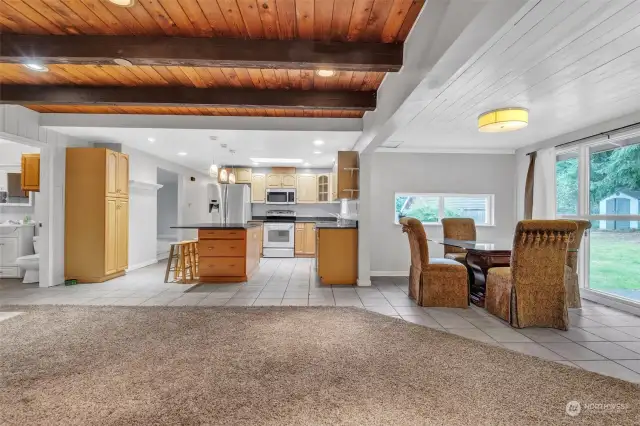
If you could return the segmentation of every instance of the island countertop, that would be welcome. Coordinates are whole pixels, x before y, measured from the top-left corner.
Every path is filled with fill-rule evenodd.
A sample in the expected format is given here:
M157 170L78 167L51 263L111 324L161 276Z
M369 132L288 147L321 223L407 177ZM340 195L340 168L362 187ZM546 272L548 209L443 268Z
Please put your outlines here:
M336 221L330 222L316 222L316 229L358 229L358 221L354 220L346 220L337 222Z
M244 223L246 224L238 223L228 223L224 224L220 223L199 223L195 224L175 225L169 228L176 229L207 229L211 230L220 229L250 229L261 225L254 223Z

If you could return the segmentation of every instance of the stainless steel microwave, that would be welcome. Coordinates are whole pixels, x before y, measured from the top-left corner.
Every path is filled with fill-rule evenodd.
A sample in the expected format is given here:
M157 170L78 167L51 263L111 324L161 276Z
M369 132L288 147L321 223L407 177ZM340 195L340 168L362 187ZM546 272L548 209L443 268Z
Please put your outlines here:
M266 194L266 204L281 204L279 205L288 204L296 204L296 189L290 188L280 188L276 189L267 189Z

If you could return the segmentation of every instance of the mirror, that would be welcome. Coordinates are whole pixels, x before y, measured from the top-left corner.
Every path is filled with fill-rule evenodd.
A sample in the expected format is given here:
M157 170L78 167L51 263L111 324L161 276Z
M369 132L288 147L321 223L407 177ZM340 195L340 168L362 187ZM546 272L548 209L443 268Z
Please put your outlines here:
M0 206L32 206L33 193L22 191L21 186L21 172L10 172L0 171Z

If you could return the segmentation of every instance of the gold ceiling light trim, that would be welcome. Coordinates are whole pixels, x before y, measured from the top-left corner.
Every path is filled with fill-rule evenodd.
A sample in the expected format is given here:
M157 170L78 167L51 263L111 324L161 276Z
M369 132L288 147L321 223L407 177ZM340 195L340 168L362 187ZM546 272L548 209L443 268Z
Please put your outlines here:
M521 108L501 108L481 114L478 118L478 128L480 132L507 132L522 129L528 125L529 113L527 109Z
M118 6L123 7L133 7L136 3L137 0L107 0L111 3Z

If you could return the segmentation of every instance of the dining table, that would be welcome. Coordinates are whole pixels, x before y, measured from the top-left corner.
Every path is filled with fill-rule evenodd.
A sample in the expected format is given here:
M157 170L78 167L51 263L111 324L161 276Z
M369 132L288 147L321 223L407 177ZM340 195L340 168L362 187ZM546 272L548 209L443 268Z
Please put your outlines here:
M470 271L470 281L469 292L470 302L480 307L485 307L486 280L489 269L497 267L510 267L511 252L513 245L513 239L501 239L488 242L482 242L470 240L461 240L446 238L428 238L428 240L441 245L465 249L467 253L466 260L467 265ZM568 249L568 251L577 251L574 249Z

